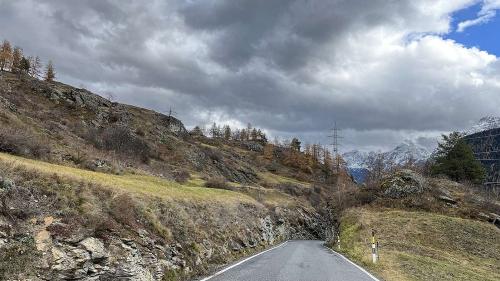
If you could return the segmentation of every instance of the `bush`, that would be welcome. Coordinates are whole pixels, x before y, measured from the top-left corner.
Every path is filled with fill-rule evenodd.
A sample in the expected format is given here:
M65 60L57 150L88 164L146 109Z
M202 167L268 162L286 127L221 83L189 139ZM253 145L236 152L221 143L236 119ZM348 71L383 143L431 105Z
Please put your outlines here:
M109 213L118 223L132 227L133 229L137 228L138 214L137 215L136 204L131 196L127 194L121 194L113 198L109 207Z
M119 126L115 126L105 129L92 129L88 131L86 139L93 143L96 148L104 150L109 150L117 152L124 156L136 158L140 159L144 162L148 162L152 154L151 148L149 146L145 141L131 133L127 128Z
M215 177L207 180L206 184L205 182L205 187L209 188L213 188L229 190L233 190L234 188L230 185L227 182L225 178L221 177Z
M38 257L38 254L36 249L34 240L29 237L22 237L11 242L4 246L0 252L0 280L15 280L16 275L22 272L27 273L33 270L31 266L35 262Z
M186 170L182 169L180 170L175 170L173 173L173 177L175 181L179 183L183 183L187 182L190 178L190 173Z
M366 188L362 188L354 194L357 202L361 205L369 204L376 200L378 191L374 189Z
M217 150L209 148L204 148L203 152L204 152L206 156L212 160L214 162L221 162L223 158L223 156L221 152Z
M50 149L49 145L36 135L30 134L24 130L18 129L0 128L0 151L22 156L32 157L39 158L44 158L50 153Z
M287 182L283 182L276 185L276 188L288 194L296 197L304 195L304 190L302 190L302 188L292 183Z

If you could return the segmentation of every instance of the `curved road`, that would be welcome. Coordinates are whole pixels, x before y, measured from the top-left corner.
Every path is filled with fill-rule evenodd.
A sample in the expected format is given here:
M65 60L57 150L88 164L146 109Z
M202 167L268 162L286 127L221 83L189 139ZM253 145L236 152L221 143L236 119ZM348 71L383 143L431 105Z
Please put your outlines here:
M218 273L214 276L203 279L213 281L372 281L377 280L339 255L324 247L322 241L314 241L310 240L302 241L297 240L290 241L282 245L246 260Z

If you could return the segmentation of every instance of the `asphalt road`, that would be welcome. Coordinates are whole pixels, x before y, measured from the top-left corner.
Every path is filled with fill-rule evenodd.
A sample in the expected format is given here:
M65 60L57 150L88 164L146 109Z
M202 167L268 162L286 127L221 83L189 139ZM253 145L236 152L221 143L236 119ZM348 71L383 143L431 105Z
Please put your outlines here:
M372 281L376 280L339 255L324 247L322 241L290 241L283 245L272 250L265 252L212 277L204 280L215 281Z

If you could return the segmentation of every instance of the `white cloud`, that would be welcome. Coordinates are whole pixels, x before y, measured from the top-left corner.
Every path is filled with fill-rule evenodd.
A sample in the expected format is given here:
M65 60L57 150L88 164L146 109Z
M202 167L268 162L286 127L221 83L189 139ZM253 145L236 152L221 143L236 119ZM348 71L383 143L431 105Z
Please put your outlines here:
M484 0L482 4L481 10L478 13L477 18L470 20L466 20L462 22L459 23L457 27L457 32L462 32L466 29L472 26L483 24L484 24L492 20L496 15L496 10L500 9L500 0Z
M472 120L489 114L498 115L500 83L500 62L496 56L475 48L469 48L440 37L450 31L451 14L473 4L477 0L459 0L387 1L383 0L289 1L222 0L202 1L154 1L149 5L142 5L138 2L88 1L69 4L63 0L40 1L22 0L12 2L0 0L0 39L7 38L24 47L27 53L54 59L60 80L77 85L83 84L100 93L113 92L118 100L161 111L173 107L182 121L191 126L215 121L239 126L248 122L265 129L274 135L295 136L314 142L326 143L327 130L335 120L348 131L346 147L386 147L395 145L398 139L427 137L437 132L461 129ZM483 10L492 11L500 1L483 2ZM45 9L34 9L34 3Z

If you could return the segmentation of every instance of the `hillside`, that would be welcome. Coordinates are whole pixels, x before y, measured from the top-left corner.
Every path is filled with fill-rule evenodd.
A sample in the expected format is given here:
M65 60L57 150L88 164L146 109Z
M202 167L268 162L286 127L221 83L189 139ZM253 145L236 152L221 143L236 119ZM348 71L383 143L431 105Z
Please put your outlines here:
M262 139L209 137L195 130L188 132L180 120L149 110L110 101L88 91L56 82L49 83L1 71L0 80L0 261L0 280L187 280L206 275L226 264L289 239L325 239L336 250L334 234L341 233L341 252L386 280L425 280L437 276L444 280L496 280L500 258L498 248L500 203L472 187L440 179L426 178L410 171L401 171L384 179L379 186L361 187L354 184L347 173L334 174L329 162L322 162L290 145L271 144ZM381 243L381 261L376 265L369 264L369 231L372 227L378 230ZM467 256L457 245L467 244ZM457 239L451 249L448 239Z
M482 192L476 187L468 186L444 179L426 178L411 171L403 170L385 178L377 189L363 191L366 205L350 208L344 212L340 222L340 251L384 280L388 281L415 280L496 280L500 279L500 201L491 194ZM375 230L379 248L379 262L373 265L371 254L371 230ZM339 245L333 240L330 246L337 251Z
M320 163L301 161L311 166L297 166L295 160L305 157L302 153L258 141L225 140L189 133L180 120L150 110L112 102L90 92L57 82L50 83L6 72L0 72L0 279L31 280L108 280L117 276L125 280L183 280L208 273L226 263L284 240L294 238L325 239L331 234L334 223L328 202L333 192L332 183L341 180L346 188L355 188L347 176L336 177Z

